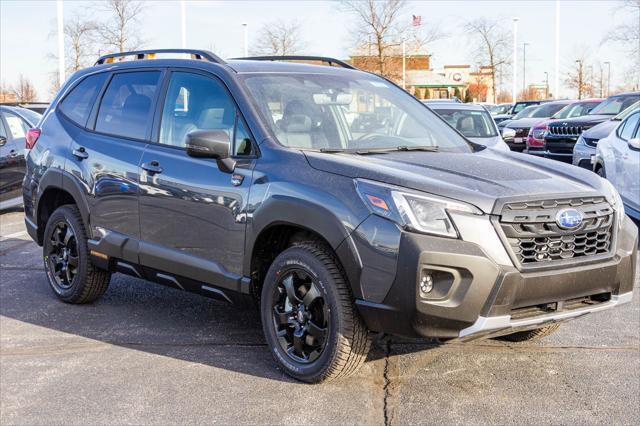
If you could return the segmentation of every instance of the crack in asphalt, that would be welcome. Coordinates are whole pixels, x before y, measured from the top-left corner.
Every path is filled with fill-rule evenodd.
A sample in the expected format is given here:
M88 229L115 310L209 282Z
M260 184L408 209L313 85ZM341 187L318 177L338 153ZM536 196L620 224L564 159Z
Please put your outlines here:
M384 422L385 426L391 425L390 421L391 421L388 404L390 396L389 389L391 382L389 375L389 356L391 352L391 341L387 339L385 347L385 353L383 375L383 414Z

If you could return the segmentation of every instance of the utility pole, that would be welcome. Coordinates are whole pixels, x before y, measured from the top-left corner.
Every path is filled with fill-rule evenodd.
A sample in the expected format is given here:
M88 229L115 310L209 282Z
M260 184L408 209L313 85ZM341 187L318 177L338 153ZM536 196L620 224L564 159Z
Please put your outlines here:
M526 48L529 43L525 42L523 42L523 87L522 91L525 92L526 88Z
M604 74L602 65L600 65L600 76L599 80L600 98L603 98L604 94Z
M513 21L513 71L512 94L512 102L516 104L517 98L517 29L518 25L517 25L519 18L514 16Z
M248 23L244 23L240 24L244 27L244 56L247 57L248 55Z
M58 73L59 85L61 88L65 80L65 72L64 31L63 6L62 0L57 0L57 26L58 48Z
M605 66L606 64L608 69L607 72L607 86L606 95L607 97L610 96L610 89L611 69L611 65L610 61L604 62Z
M556 0L556 6L555 29L555 56L554 95L554 99L559 99L560 93L560 81L559 77L560 69L560 53L559 55L560 49L560 0Z
M402 88L406 90L406 43L404 37L402 40Z

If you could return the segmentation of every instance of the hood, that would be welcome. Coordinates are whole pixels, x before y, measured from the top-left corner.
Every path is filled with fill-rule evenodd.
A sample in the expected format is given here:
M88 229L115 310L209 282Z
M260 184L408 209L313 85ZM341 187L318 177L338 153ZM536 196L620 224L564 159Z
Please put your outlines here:
M611 119L598 124L582 133L582 136L586 138L599 140L606 137L619 125L621 121L617 120L611 120Z
M539 123L546 120L545 118L541 118L537 117L539 118L523 118L516 120L512 120L504 127L513 128L530 128Z
M592 172L559 162L519 153L498 151L494 149L486 149L473 153L419 152L413 151L366 155L342 153L334 154L304 151L310 165L316 169L353 178L363 178L464 201L473 204L485 212L492 212L497 199L548 199L581 195L585 193L604 194L602 180Z

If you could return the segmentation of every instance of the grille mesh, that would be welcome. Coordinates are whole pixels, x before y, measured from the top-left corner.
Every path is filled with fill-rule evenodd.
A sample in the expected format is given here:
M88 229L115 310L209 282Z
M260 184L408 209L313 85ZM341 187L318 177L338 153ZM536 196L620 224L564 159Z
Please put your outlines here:
M589 197L582 198L514 203L507 204L503 209L500 224L503 232L514 255L523 266L532 266L575 258L579 258L609 253L612 247L614 214L613 210L604 197ZM557 213L567 207L577 208L584 216L583 223L576 230L564 230L556 222Z

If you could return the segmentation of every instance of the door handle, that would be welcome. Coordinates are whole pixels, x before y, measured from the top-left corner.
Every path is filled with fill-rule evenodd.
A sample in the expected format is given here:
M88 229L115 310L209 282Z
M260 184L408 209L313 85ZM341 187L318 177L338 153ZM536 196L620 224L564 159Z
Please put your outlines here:
M73 150L72 153L77 159L82 160L87 159L89 155L86 151L84 147L80 147L78 148Z
M19 156L19 152L17 150L13 149L11 150L10 151L8 157L10 158L14 158Z
M142 163L141 168L150 174L157 174L162 173L163 169L164 168L160 167L159 162L154 160L147 163Z

